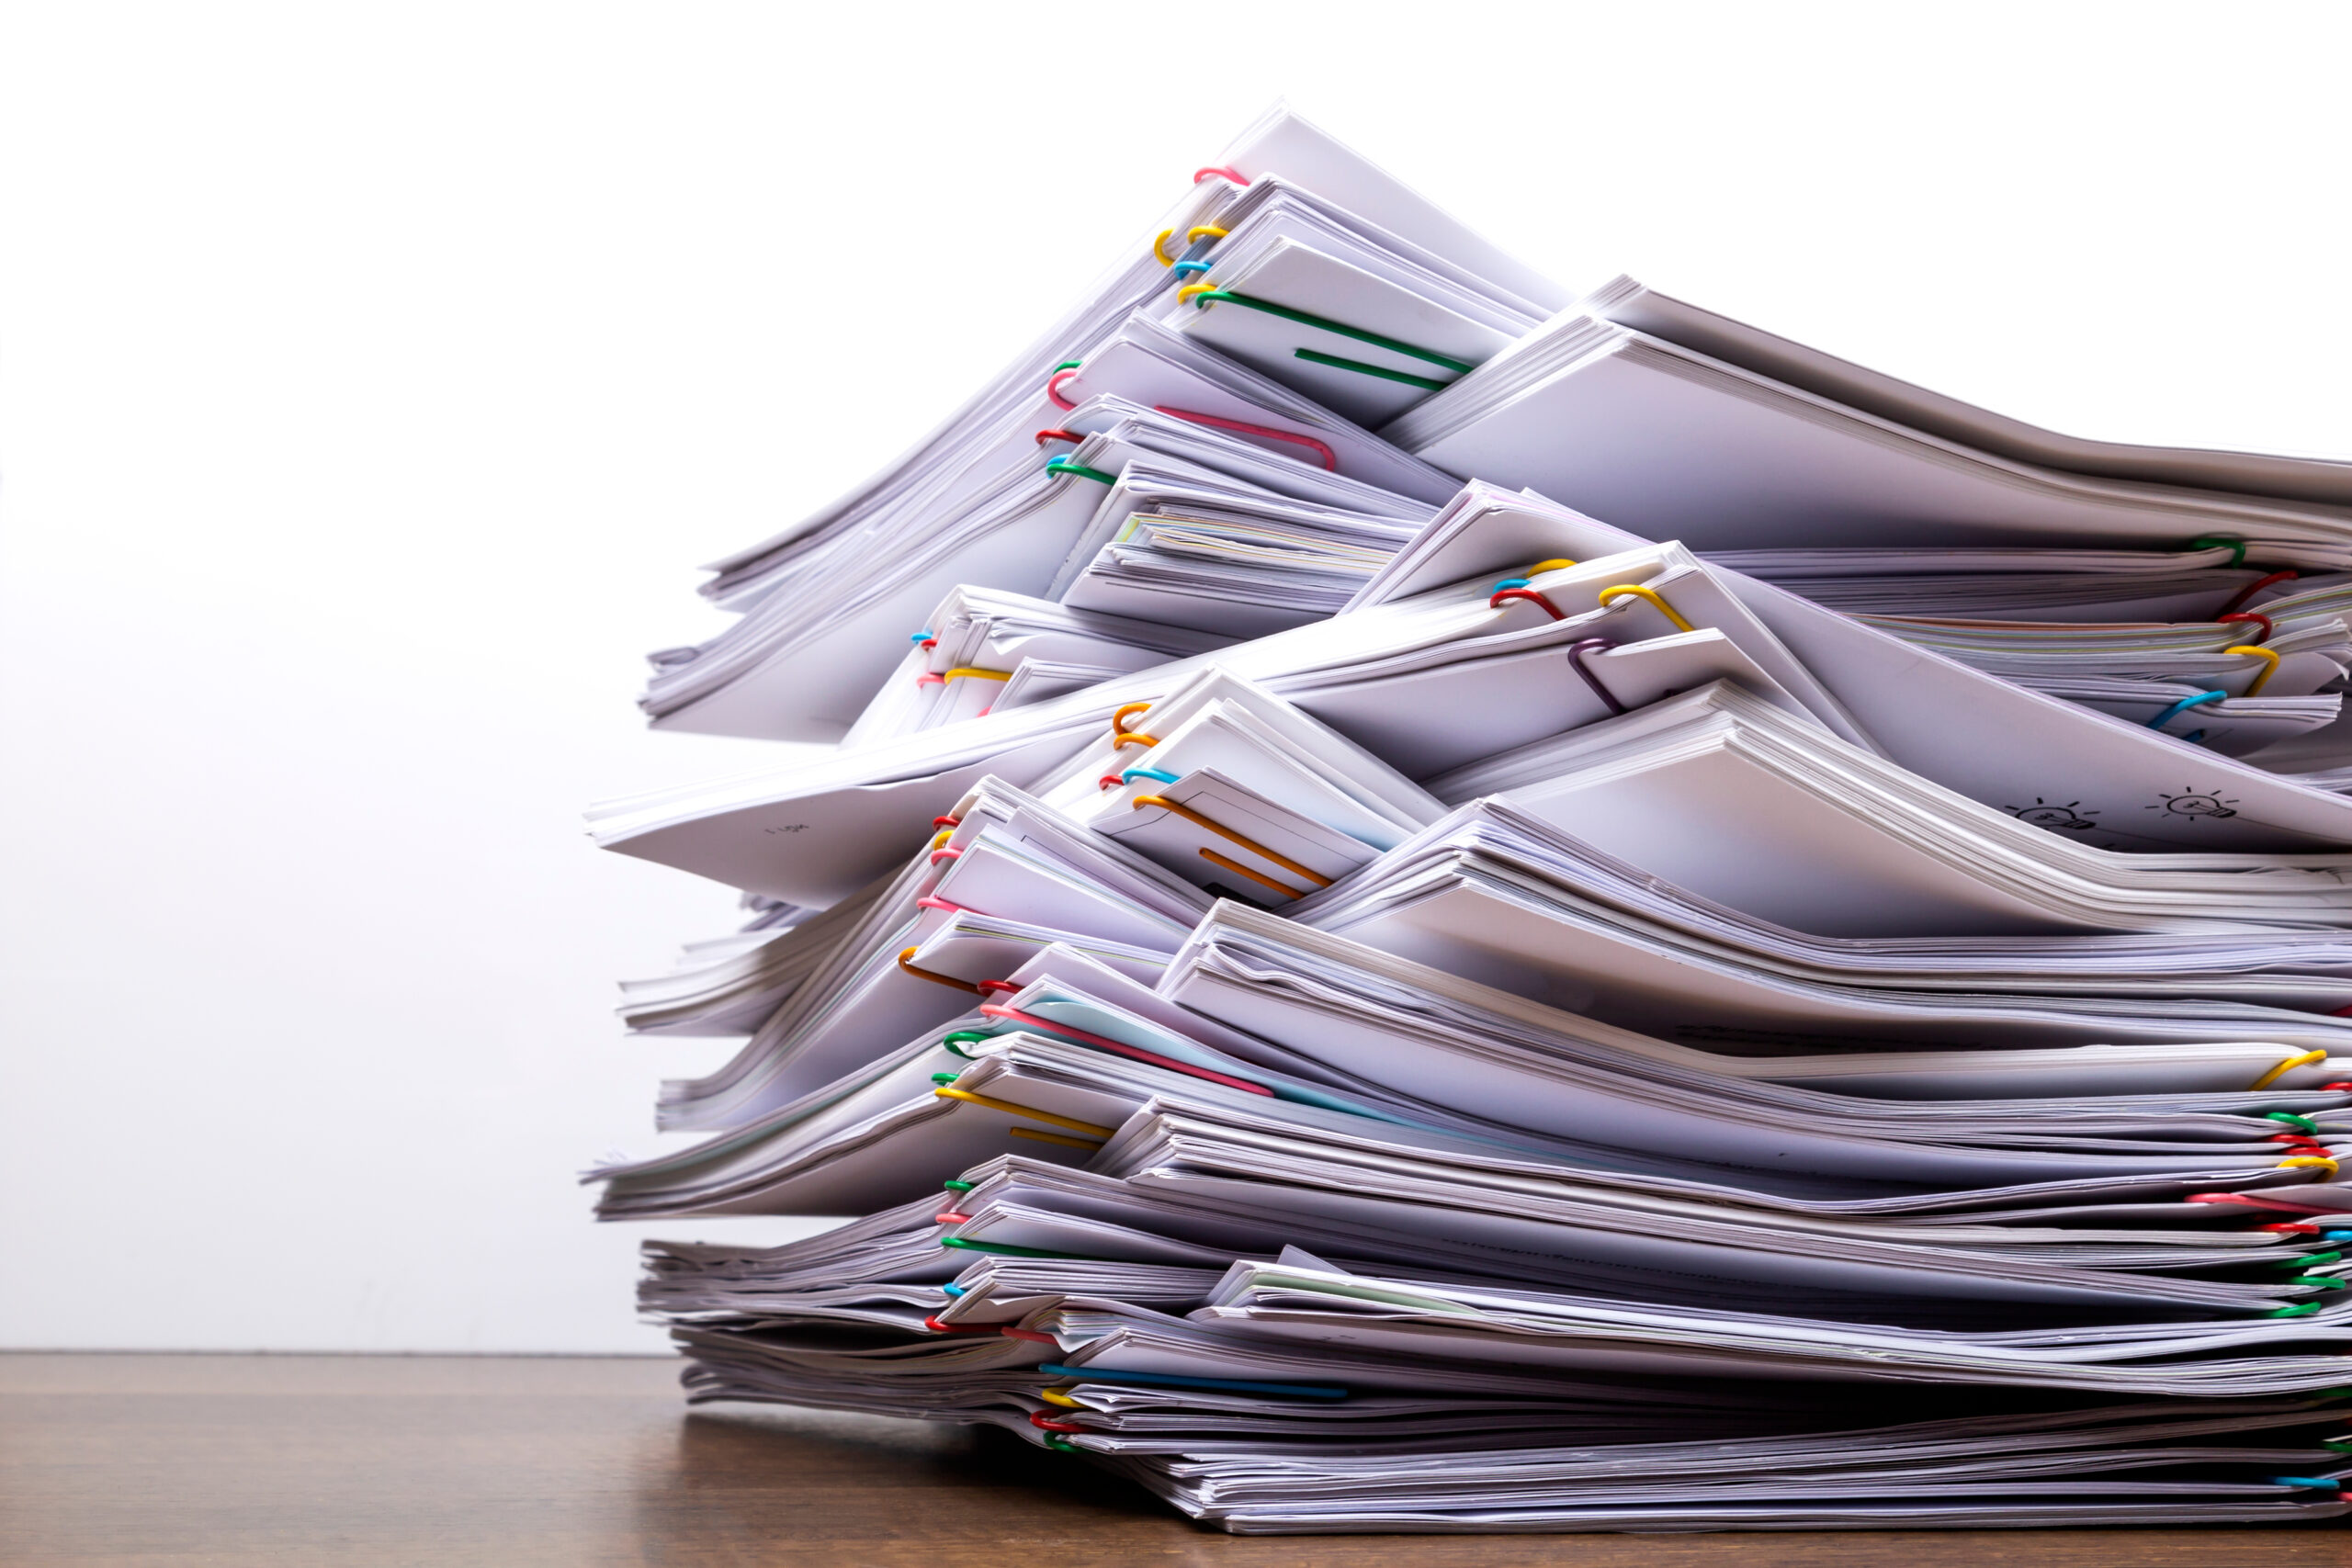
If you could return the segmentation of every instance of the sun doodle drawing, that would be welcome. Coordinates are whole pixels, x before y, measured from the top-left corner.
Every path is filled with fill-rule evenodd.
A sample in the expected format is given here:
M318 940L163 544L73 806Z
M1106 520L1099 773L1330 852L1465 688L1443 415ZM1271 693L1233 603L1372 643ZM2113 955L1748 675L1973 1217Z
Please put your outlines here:
M2077 830L2093 829L2098 825L2090 819L2099 814L2098 808L2083 810L2079 800L2062 804L2052 804L2037 796L2030 807L2004 807L2019 820L2036 826L2052 829Z

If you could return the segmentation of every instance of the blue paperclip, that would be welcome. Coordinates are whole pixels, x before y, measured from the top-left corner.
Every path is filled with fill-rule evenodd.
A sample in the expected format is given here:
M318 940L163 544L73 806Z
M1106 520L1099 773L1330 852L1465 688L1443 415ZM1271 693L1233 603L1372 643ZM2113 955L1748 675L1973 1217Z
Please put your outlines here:
M941 1284L940 1289L952 1298L960 1297L967 1293L967 1288L950 1282Z
M934 634L931 629L927 628L910 636L910 642L920 644L927 639L933 637Z
M1490 593L1528 587L1532 584L1532 579L1527 577L1512 577L1497 581L1490 590Z
M1181 781L1180 776L1164 771L1144 766L1138 766L1125 770L1120 776L1121 784L1130 783L1137 776L1148 777L1165 784L1175 784Z
M2321 1489L2334 1491L2344 1489L2346 1483L2341 1481L2323 1478L2290 1476L2274 1476L2269 1479L2272 1484L2290 1487Z
M1188 274L1204 273L1211 269L1214 264L1210 261L1187 259L1179 261L1173 265L1172 270L1179 277Z
M2189 709L2201 705L2225 700L2229 694L2226 691L2214 690L2193 694L2172 705L2148 722L2148 728L2161 730L2172 720ZM2200 729L2182 739L2193 741L2201 739L2204 732Z

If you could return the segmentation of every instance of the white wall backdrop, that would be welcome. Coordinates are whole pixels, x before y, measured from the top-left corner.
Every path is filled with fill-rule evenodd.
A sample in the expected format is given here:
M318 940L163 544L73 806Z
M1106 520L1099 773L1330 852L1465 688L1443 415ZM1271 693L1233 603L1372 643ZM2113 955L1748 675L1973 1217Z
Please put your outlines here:
M692 567L823 502L910 441L1029 339L1268 101L1281 95L1530 260L1578 286L1626 270L1679 294L2000 410L2090 435L2352 455L2352 328L2340 6L1457 5L1241 7L602 6L28 6L0 18L0 448L6 924L0 1072L0 1344L21 1347L620 1350L657 1348L628 1303L638 1227L594 1227L571 1172L611 1145L643 1150L655 1079L708 1066L724 1045L628 1043L610 1017L611 982L735 921L730 892L589 849L576 814L589 797L763 763L774 748L642 732L632 706L643 650L705 634Z

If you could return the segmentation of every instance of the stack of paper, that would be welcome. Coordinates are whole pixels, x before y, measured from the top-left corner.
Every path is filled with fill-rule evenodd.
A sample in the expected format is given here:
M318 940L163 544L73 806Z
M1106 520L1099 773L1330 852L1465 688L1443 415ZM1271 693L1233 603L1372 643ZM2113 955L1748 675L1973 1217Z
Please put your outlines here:
M1970 1527L2308 1520L2348 1511L2352 1253L2352 465L2081 442L1971 408L1620 280L1577 302L1322 134L1280 110L1251 129L1023 360L857 493L720 566L708 592L741 618L707 646L661 655L647 705L665 725L842 744L825 757L597 808L600 843L744 889L756 918L624 993L637 1032L737 1037L731 1059L662 1090L662 1151L592 1170L608 1219L829 1215L839 1226L778 1246L652 1241L640 1300L686 1353L688 1393L991 1425L1130 1479L1201 1521L1241 1532Z

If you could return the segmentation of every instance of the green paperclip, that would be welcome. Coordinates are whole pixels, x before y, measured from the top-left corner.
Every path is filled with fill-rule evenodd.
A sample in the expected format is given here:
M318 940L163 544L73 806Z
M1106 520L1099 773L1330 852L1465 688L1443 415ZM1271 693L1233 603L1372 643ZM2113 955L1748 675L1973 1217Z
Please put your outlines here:
M2314 1120L2292 1113L2278 1111L2264 1113L2266 1119L2290 1124L2306 1134L2315 1136L2319 1130Z
M989 1243L958 1237L944 1237L940 1244L945 1247L1019 1258L1071 1260L1085 1260L1084 1255L1023 1247L1012 1244Z
M1306 348L1298 348L1294 351L1295 357L1312 363L1348 370L1430 390L1442 390L1452 383L1396 371Z
M1429 351L1395 339L1356 329L1331 320L1222 289L1210 289L1193 297L1193 307L1204 310L1211 300L1229 302L1358 341L1465 375L1477 367L1475 364Z
M1097 468L1069 462L1066 457L1057 457L1045 464L1045 471L1050 474L1070 474L1092 479L1106 485L1116 485L1118 477Z
M2244 567L2247 546L2244 540L2214 536L2203 536L2189 541L2183 548L2192 551L2216 547L2228 547L2233 551L2232 569Z
M1055 1451L1068 1453L1076 1453L1083 1451L1075 1445L1054 1434L1046 1434L1044 1441L1046 1448Z
M974 1184L964 1180L950 1179L942 1183L944 1190L953 1192L963 1193L974 1190Z
M1083 361L1078 360L1071 360L1058 363L1049 374L1058 373L1063 370L1081 368Z
M953 1084L961 1074L952 1072L941 1072L931 1075L931 1080L936 1085L944 1086Z
M2272 1318L2285 1318L2310 1315L2321 1310L2320 1303L2299 1303L2282 1305L2271 1310L2267 1315ZM2352 1395L2352 1390L2328 1391L2317 1397L2341 1397Z
M970 1053L960 1048L960 1043L985 1042L994 1038L992 1034L986 1032L966 1030L952 1032L942 1038L941 1045L955 1055L968 1060L978 1060Z

